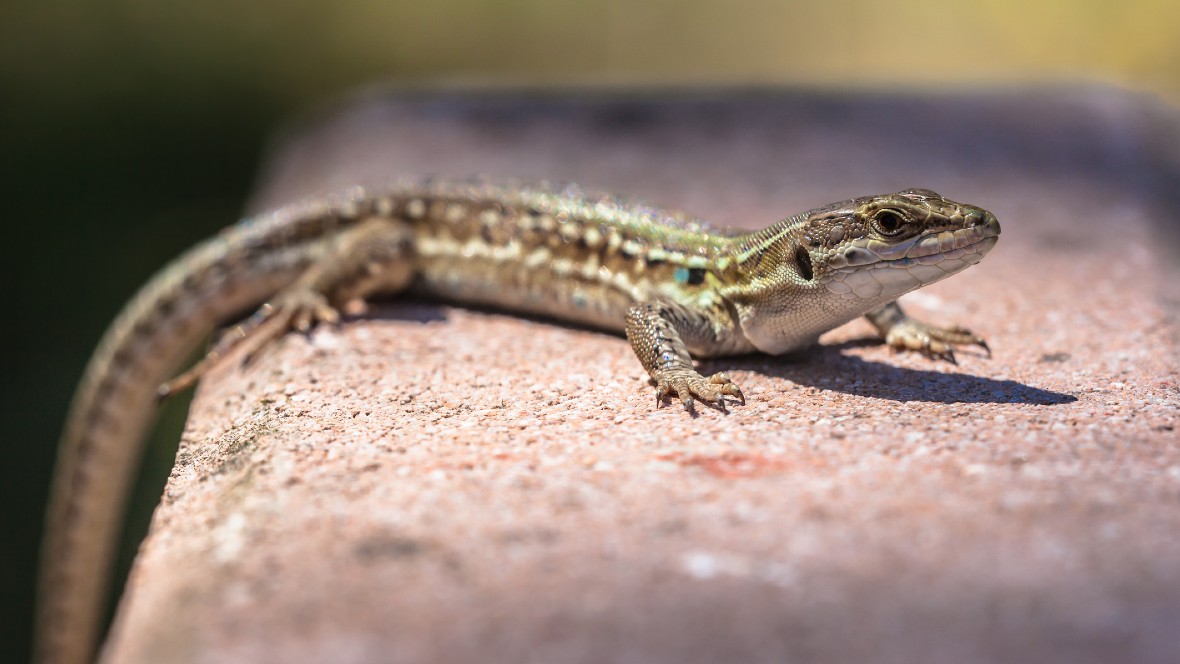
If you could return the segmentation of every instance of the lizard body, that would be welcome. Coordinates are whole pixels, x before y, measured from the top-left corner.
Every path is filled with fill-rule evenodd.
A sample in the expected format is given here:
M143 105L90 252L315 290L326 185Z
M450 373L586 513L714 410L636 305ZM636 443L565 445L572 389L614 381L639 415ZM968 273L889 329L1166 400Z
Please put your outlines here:
M906 317L894 300L901 295L977 263L998 240L999 226L991 212L920 190L853 199L790 217L758 232L721 231L682 213L585 193L576 187L426 180L320 198L248 219L188 251L149 281L116 318L95 351L75 396L61 441L44 545L38 613L37 659L45 664L75 664L92 659L98 641L99 619L124 502L158 398L191 385L209 365L239 343L255 350L286 331L337 320L338 308L376 293L411 291L448 300L535 314L625 333L657 387L657 404L673 392L689 409L697 398L724 410L727 398L745 399L727 375L701 376L693 367L693 359L758 351L777 354L808 346L822 333L865 314L891 345L953 360L953 345L986 343L963 328L937 328ZM205 338L227 319L261 305L255 314L226 334L195 367L166 383Z

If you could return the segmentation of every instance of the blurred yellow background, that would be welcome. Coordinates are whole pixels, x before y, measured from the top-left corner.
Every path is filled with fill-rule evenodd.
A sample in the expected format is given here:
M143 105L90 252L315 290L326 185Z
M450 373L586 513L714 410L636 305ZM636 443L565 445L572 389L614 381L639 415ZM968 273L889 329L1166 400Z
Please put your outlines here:
M306 100L371 81L498 80L567 85L581 83L799 83L824 86L941 86L1098 81L1153 91L1174 99L1180 96L1180 3L1170 0L992 0L980 2L845 0L824 3L764 0L600 0L420 0L412 2L291 0L286 2L211 0L188 2L61 0L54 2L9 1L0 12L6 35L0 47L3 77L19 89L36 90L62 102L80 102L135 90L137 82L210 88L246 86L281 101Z

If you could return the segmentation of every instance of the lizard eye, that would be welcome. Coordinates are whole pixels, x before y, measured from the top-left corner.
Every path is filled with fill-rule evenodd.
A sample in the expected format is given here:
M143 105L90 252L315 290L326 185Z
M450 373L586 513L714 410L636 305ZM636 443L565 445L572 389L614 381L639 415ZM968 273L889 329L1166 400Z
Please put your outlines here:
M901 213L897 211L889 209L885 209L878 212L874 217L874 226L879 233L886 236L892 236L898 234L903 228L905 224L905 220Z

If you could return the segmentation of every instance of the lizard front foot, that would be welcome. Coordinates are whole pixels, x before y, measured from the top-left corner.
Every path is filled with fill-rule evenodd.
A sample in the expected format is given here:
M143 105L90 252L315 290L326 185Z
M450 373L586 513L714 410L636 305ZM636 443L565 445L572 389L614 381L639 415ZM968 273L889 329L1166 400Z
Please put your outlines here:
M909 317L895 300L867 314L866 318L878 329L888 346L897 351L903 350L918 351L932 358L945 360L953 364L957 363L954 354L954 347L971 345L981 347L990 359L992 351L982 337L961 326L942 327L929 324Z
M745 403L744 395L738 386L723 372L716 373L707 378L695 371L678 371L663 373L657 380L657 408L661 405L667 396L673 392L681 399L686 411L694 411L694 400L698 399L727 413L725 396L736 397L741 404Z
M906 317L891 327L885 336L885 341L892 349L918 351L930 357L947 361L953 364L957 364L954 352L954 346L974 345L982 348L989 359L991 355L989 346L983 338L961 326L939 327Z

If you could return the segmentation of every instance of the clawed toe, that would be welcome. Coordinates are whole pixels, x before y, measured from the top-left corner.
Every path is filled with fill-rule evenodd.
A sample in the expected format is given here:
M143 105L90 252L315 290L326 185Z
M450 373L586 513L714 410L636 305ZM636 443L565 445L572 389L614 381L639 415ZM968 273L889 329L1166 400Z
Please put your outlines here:
M919 352L931 358L946 361L952 364L958 364L954 350L955 346L976 346L982 348L987 358L991 358L991 351L984 339L966 328L959 326L943 328L930 325L912 319L908 319L893 326L886 336L886 343L896 351L906 350Z
M743 393L739 387L731 380L727 374L723 372L712 374L708 380L710 384L715 385L718 393L718 400L724 408L724 397L729 396L737 398L741 404L745 405L745 398Z

